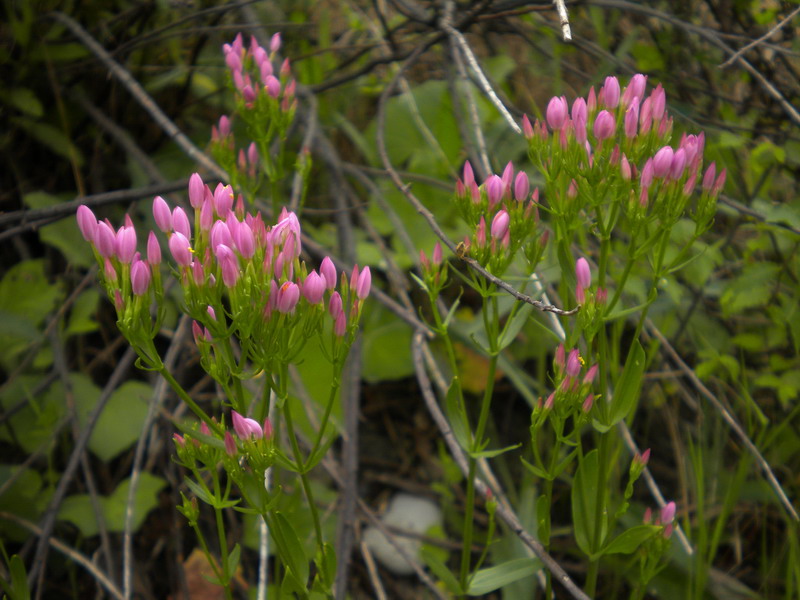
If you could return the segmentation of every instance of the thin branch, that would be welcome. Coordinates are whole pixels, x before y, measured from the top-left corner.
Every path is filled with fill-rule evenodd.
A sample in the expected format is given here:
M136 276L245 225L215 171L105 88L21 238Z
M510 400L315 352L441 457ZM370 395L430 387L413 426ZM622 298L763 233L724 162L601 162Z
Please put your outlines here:
M566 43L572 41L572 37L567 9L564 0L552 0L555 6L559 17L563 38Z
M386 104L404 71L418 59L421 54L427 49L428 44L421 44L412 54L382 93L378 103L376 138L379 155L393 182L412 204L417 212L426 220L433 231L445 244L456 255L476 272L489 281L510 294L517 299L532 305L540 311L551 312L561 315L571 315L576 313L578 309L564 310L552 305L548 305L519 292L510 284L488 272L478 261L458 251L455 245L446 235L439 225L431 212L410 191L409 186L403 183L390 161L386 147L385 136Z
M800 11L800 7L798 7L785 18L778 23L766 33L762 36L744 46L737 51L726 61L719 65L719 69L725 69L738 59L745 53L754 47L762 43L768 39L792 20Z
M734 416L728 411L710 390L706 387L695 373L683 360L664 335L648 319L647 326L647 331L661 343L672 360L700 393L704 396L719 413L757 462L768 482L787 511L795 521L800 521L800 517L782 487L767 461L749 438Z
M193 160L199 163L221 181L227 181L227 174L188 138L161 109L132 75L111 57L109 53L76 21L66 14L56 11L48 15L66 27L104 64L111 74L115 76L170 138L174 140L185 153Z

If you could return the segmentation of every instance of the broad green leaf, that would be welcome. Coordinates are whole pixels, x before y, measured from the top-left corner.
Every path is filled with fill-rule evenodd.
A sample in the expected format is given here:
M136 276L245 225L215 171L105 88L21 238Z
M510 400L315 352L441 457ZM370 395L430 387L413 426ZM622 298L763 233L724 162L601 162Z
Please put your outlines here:
M413 365L410 352L412 331L409 326L392 315L383 314L389 311L374 311L372 316L380 317L379 323L372 317L363 332L363 360L362 373L365 380L373 382L400 379L408 376L413 373Z
M228 555L226 570L229 577L233 577L235 574L240 560L241 552L241 548L240 544L236 543L234 547Z
M498 343L500 351L505 348L515 340L521 329L527 321L530 314L534 306L525 302L522 307L518 309L516 313L504 331Z
M593 450L584 456L579 465L574 478L571 495L572 515L575 539L580 549L588 556L594 555L597 550L598 543L595 539L597 497L598 491L598 450ZM604 512L599 533L602 540L605 535L607 524L607 516Z
M728 285L720 297L720 301L723 311L723 316L727 318L751 308L762 305L767 302L773 293L775 280L781 267L777 264L764 262L758 262L746 266Z
M523 458L521 458L524 466L532 473L536 476L546 480L551 479L550 475L544 470L530 463Z
M424 562L433 573L445 586L453 595L462 595L461 585L453 573L441 560L436 554L427 548L423 547L420 551L420 556Z
M98 330L98 324L94 317L100 297L96 288L88 288L80 294L73 305L65 333L68 335L83 334L92 332Z
M36 118L40 117L45 113L41 103L32 90L26 88L18 87L4 91L0 91L0 100L5 103L12 106L18 110Z
M645 541L661 530L660 528L650 525L638 525L627 530L608 543L600 553L604 555L609 554L629 554L633 552Z
M612 426L626 418L635 405L640 390L642 377L645 365L645 354L639 342L635 341L629 351L623 371L618 381L614 395L611 401L608 426Z
M59 519L69 521L79 528L82 534L87 538L99 534L97 518L90 496L86 494L77 494L65 498L58 513ZM132 531L137 531L141 526L147 515L158 503L157 493L167 484L165 480L146 472L140 474L134 499ZM125 479L110 496L98 498L105 524L109 532L118 533L124 531L130 483L130 479Z
M270 531L279 549L280 555L286 566L291 572L296 583L305 588L308 582L309 570L308 560L302 545L295 532L295 528L281 512L275 511L270 520Z
M539 567L537 561L532 558L521 558L509 561L499 565L479 570L472 576L467 593L472 596L478 596L486 594L518 580L533 574Z
M84 163L84 158L81 152L63 132L49 124L41 121L37 121L21 116L16 118L12 119L13 123L23 129L35 139L54 153L59 155L67 160L74 161L77 166L82 166Z

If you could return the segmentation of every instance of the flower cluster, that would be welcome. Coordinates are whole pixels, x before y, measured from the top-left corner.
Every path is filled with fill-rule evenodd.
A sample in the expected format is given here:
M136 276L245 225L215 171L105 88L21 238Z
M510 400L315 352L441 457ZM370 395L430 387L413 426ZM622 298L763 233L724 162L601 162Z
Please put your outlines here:
M552 411L556 411L557 416L563 421L580 407L581 414L588 416L593 406L595 397L591 390L598 373L598 365L593 365L584 371L585 362L577 349L573 349L567 354L564 344L559 344L556 350L554 360L554 380L556 384L555 389L542 404L541 400L533 412L532 419L532 428L540 426Z
M232 331L236 333L244 353L258 368L269 369L277 362L291 362L308 337L321 331L325 314L330 318L332 334L332 357L336 357L349 346L371 285L371 269L355 267L349 279L342 273L340 278L331 259L325 256L318 270L310 270L300 259L302 239L300 225L295 214L284 210L273 227L265 226L260 213L245 215L240 196L235 207L232 187L218 184L213 192L195 172L189 182L189 201L194 210L194 228L182 207L171 208L162 197L153 200L153 215L157 226L167 237L167 246L175 264L174 271L182 287L188 314L195 320L193 329L204 365L212 376L221 377L230 367L225 364L226 350L217 348L217 341L226 339ZM81 206L78 211L78 224L86 240L92 244L102 268L103 280L121 320L150 322L149 310L151 294L159 301L164 297L160 275L161 246L154 231L148 234L146 262L137 253L137 235L130 219L116 232L107 221L98 222L89 207Z
M296 82L292 77L289 59L285 59L277 70L274 66L281 44L281 36L277 32L272 38L267 49L261 46L255 38L251 37L249 47L245 47L243 36L239 33L232 43L223 45L223 51L236 101L237 113L245 123L248 134L253 141L245 147L236 148L231 117L222 114L216 126L212 126L211 143L211 152L216 161L229 173L233 184L244 189L248 195L259 187L261 174L273 181L282 176L281 149L277 158L270 155L270 147L276 137L282 144L297 107Z
M494 274L499 276L505 271L519 249L523 248L531 272L541 258L548 239L547 233L539 231L538 187L531 192L528 175L522 170L515 173L513 164L509 162L501 175L492 174L482 184L478 185L471 165L467 160L463 170L463 179L457 179L455 197L458 208L473 234L464 239L465 250Z
M591 270L588 261L582 256L576 261L575 268L576 285L575 290L575 298L581 309L577 316L579 327L583 331L586 342L590 343L602 325L608 296L606 288L600 287L592 288Z
M669 146L674 122L667 112L666 95L660 83L647 94L647 77L637 73L622 91L616 77L607 77L598 93L591 87L587 98L577 97L570 107L565 97L553 97L548 103L544 121L523 119L523 130L529 142L530 155L548 179L548 199L556 216L568 222L576 217L585 206L594 209L611 198L623 198L628 216L636 225L653 216L668 224L674 223L683 213L700 177L703 164L704 134L682 136L678 147ZM705 230L713 217L716 199L725 181L724 169L718 176L713 162L702 176L703 190L694 214L698 230Z

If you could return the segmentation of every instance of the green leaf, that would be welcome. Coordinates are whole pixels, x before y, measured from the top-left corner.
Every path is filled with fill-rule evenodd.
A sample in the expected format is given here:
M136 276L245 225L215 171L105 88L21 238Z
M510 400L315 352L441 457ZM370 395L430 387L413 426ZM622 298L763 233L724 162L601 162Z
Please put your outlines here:
M775 281L781 266L773 263L760 262L745 266L739 275L731 281L719 299L723 310L723 317L727 318L733 315L741 313L748 309L763 305L769 300L775 289Z
M5 103L28 115L36 118L41 117L44 113L43 106L31 89L18 87L5 91L0 91L0 99Z
M571 495L572 515L575 539L580 549L588 556L593 556L597 550L598 543L595 539L595 530L598 487L598 450L594 449L585 456L579 465L574 478ZM600 531L600 538L604 538L607 525L607 515L604 513Z
M226 570L228 577L231 578L234 576L240 560L241 552L241 548L240 544L236 543L233 549L228 555Z
M278 547L281 558L292 575L296 583L305 589L308 581L309 571L308 561L300 541L297 536L294 528L287 518L281 512L275 511L270 519L270 531Z
M526 322L534 306L525 302L522 307L518 309L512 319L507 325L498 343L500 350L504 349L515 340L519 332Z
M463 595L460 583L452 572L439 558L435 553L430 551L430 549L423 547L420 551L420 557L437 578L441 581L450 592L455 595Z
M519 448L523 444L515 444L501 449L489 450L484 450L476 452L469 452L470 456L475 459L486 458L491 458L495 457L512 450Z
M98 534L99 527L90 496L86 494L77 494L66 498L62 504L58 514L59 519L69 521L78 527L84 537L90 537ZM158 493L166 484L165 480L146 472L140 474L134 498L132 531L137 531L141 526L148 513L158 505ZM125 479L110 496L98 498L105 524L109 532L119 533L124 531L125 519L127 508L130 479Z
M618 381L614 395L611 401L609 419L607 426L611 427L620 421L626 418L635 405L639 394L646 356L638 340L630 348L623 371Z
M459 444L465 451L469 452L471 445L471 434L469 427L466 413L461 399L460 384L458 377L454 377L447 392L445 403L445 412L454 435Z
M486 594L535 573L539 566L537 560L530 558L519 558L491 567L479 570L472 576L467 593L472 596L478 596Z
M524 466L532 473L536 476L541 478L547 480L551 479L551 476L544 470L530 463L523 458L521 458Z
M139 439L147 415L149 403L153 395L153 388L144 382L136 381L128 381L120 386L111 396L99 417L88 444L93 453L105 461L109 461L130 447ZM88 416L99 398L99 389L92 385L91 388L84 386L81 393L75 390L75 397L81 422L85 423ZM81 381L80 377L72 376L71 382Z
M47 123L39 121L35 121L25 117L18 117L11 120L13 123L23 129L35 139L54 153L59 155L68 160L73 160L78 167L84 165L84 157L78 149L66 135L60 130Z
M363 332L363 361L362 374L365 379L372 382L400 379L413 373L413 364L410 353L412 332L410 327L386 311L381 310L372 312Z
M96 288L88 288L78 296L71 310L68 324L65 332L67 336L95 332L98 328L98 323L94 318L100 297L99 293Z
M630 528L609 542L601 552L602 555L611 554L628 554L632 553L645 541L660 531L660 528L650 525L641 525Z

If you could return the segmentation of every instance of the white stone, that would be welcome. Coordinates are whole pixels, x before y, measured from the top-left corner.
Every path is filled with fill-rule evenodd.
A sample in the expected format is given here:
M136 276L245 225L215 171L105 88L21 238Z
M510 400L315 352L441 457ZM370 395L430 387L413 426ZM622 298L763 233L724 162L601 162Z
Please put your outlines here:
M381 519L385 525L402 529L419 534L425 534L431 527L442 524L442 516L441 511L437 504L426 498L403 493L398 493L391 501L388 509ZM370 526L365 530L363 538L368 548L379 562L389 570L398 575L408 575L414 572L411 565L394 547L376 527ZM410 556L417 557L423 542L419 539L404 537L396 533L394 537L398 545L402 546Z

